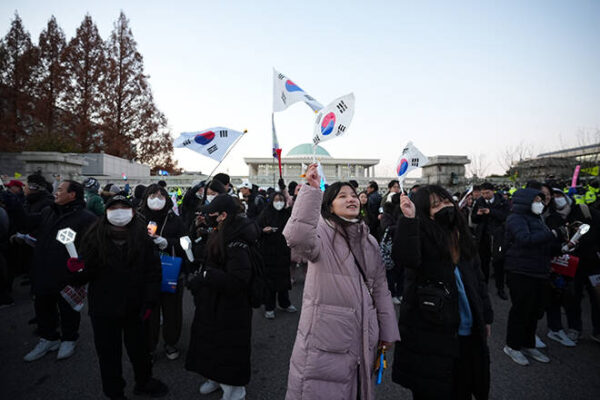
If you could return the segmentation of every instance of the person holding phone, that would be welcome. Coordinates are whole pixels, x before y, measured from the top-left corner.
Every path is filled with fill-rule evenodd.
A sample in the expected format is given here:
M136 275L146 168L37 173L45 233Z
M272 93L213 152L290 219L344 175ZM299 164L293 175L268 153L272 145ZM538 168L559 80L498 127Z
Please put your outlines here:
M376 240L369 233L369 229L359 218L360 203L354 186L346 182L336 182L329 186L324 193L320 189L320 177L317 171L317 164L311 164L306 173L307 185L303 185L284 231L287 242L294 253L308 260L308 270L304 287L302 311L291 359L286 399L375 399L374 367L378 348L390 348L394 342L400 339L394 308L386 279L386 273Z
M257 223L261 229L260 248L264 261L266 279L268 283L270 291L270 296L266 299L265 310L265 318L270 319L275 319L275 306L277 300L281 309L289 313L293 313L297 311L295 306L291 304L288 291L291 289L291 277L290 272L291 254L290 250L282 233L291 213L289 209L285 207L286 203L286 199L284 194L280 192L274 192L271 196L268 204L257 219Z

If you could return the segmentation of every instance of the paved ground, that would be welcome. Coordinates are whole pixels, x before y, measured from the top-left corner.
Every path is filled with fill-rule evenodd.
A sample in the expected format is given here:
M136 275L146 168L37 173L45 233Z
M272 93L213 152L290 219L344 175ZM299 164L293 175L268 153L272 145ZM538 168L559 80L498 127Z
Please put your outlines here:
M32 327L26 324L32 316L32 304L27 295L26 289L18 286L15 294L16 306L0 310L0 399L102 399L101 388L96 355L93 348L91 327L86 310L82 319L81 336L76 354L70 359L58 362L54 352L34 363L24 363L21 358L37 343L38 338L32 334ZM547 365L533 362L529 367L521 367L513 363L502 352L505 326L509 303L493 297L496 319L490 341L492 378L491 399L600 399L600 344L587 339L582 339L576 348L567 349L552 341L547 351L553 362ZM265 320L260 312L255 312L253 337L252 378L247 390L249 400L262 399L284 399L287 377L288 365L298 321L298 314L287 314L279 312L275 320ZM183 369L183 357L175 361L169 361L162 353L155 365L154 374L169 385L170 393L166 399L200 399L215 400L220 398L220 394L200 396L197 389L204 379ZM382 385L377 388L377 399L411 399L410 393L391 381L389 370ZM187 347L193 310L192 298L187 292L185 296L184 326L180 347L184 352ZM125 392L132 397L132 372L127 360L124 361L125 378L129 382ZM291 298L296 305L300 304L302 285L295 285ZM590 334L588 308L587 304L584 309L585 317L585 336ZM545 320L537 332L544 338L546 333Z

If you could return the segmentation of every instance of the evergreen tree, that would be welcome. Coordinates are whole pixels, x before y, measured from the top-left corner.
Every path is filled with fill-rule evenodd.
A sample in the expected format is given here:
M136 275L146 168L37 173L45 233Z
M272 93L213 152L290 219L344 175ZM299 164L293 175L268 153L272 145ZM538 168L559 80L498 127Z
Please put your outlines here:
M0 79L2 95L2 111L0 115L0 143L5 151L19 151L24 148L35 124L35 120L31 116L33 103L34 85L33 70L37 62L38 52L31 42L30 34L25 29L19 16L16 12L9 31L0 44Z
M102 137L100 128L101 97L106 71L106 52L105 45L91 17L88 13L77 30L75 37L71 39L64 53L64 60L68 83L65 89L64 103L70 118L69 125L73 131L80 152L97 152L103 149Z

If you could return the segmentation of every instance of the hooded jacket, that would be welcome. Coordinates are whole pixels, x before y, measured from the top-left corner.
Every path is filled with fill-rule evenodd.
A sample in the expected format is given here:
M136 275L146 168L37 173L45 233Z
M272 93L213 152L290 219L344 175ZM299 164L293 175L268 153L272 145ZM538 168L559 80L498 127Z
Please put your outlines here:
M560 254L560 242L542 220L541 216L534 214L531 210L531 206L536 196L541 195L539 190L528 188L517 190L512 198L513 208L506 222L506 250L505 271L525 275L536 278L548 278L550 274L550 260L553 255Z
M394 342L400 339L394 310L378 245L363 222L355 223L345 228L348 235L347 242L338 226L321 218L320 212L323 194L320 189L303 184L284 232L289 247L308 261L308 269L305 282L302 309L296 338L290 362L286 400L349 399L375 399L373 370L379 341ZM366 284L356 264L361 266L366 277Z

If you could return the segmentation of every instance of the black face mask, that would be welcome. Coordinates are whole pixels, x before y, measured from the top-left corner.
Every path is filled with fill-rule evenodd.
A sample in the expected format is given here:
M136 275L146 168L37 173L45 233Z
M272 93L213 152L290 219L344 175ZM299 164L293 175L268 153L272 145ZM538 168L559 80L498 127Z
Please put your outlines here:
M207 215L205 217L205 222L208 227L213 227L213 228L218 226L217 216L213 216Z
M434 221L443 227L450 229L454 228L456 224L456 212L454 206L449 206L443 208L434 214Z

